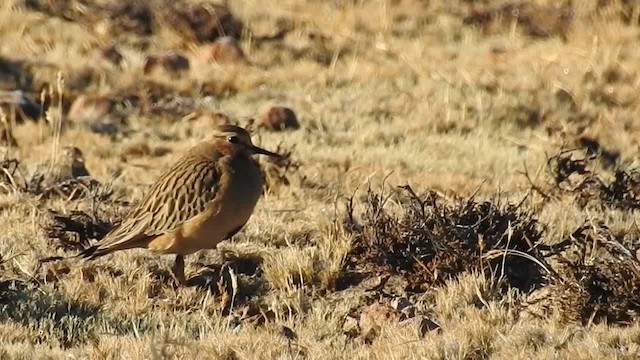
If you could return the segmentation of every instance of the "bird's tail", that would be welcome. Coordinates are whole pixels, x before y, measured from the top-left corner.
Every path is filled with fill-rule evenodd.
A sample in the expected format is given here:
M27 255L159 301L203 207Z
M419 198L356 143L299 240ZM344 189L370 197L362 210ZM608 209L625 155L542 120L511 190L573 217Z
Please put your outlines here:
M53 256L40 259L37 261L41 264L51 262L71 259L78 258L82 258L90 260L100 257L109 253L109 251L100 251L99 245L93 245L83 250L76 254L67 256Z
M125 250L140 247L144 247L150 241L151 237L144 235L139 235L130 238L125 241L109 242L104 243L104 239L99 243L85 249L74 255L66 256L55 256L44 258L39 260L39 263L44 263L69 259L78 258L82 258L88 260L92 260L109 254L116 251Z

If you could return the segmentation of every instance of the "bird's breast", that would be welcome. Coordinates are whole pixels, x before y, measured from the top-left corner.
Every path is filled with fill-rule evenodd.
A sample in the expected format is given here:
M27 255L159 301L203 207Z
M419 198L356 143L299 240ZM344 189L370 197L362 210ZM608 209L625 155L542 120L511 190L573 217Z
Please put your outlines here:
M224 172L224 177L221 181L222 185L218 192L221 197L220 206L217 210L217 214L212 220L209 228L215 228L219 235L225 237L230 233L242 226L247 222L252 214L262 192L263 180L259 169L256 164L249 160L240 158L229 161L228 166Z
M247 209L251 208L251 213L262 192L263 182L262 176L258 167L252 160L242 158L231 161L229 165L229 179L227 192L231 202L235 204L236 210Z
M251 216L262 192L262 179L260 171L256 164L250 161L239 161L242 159L229 161L225 164L215 198L211 207L181 227L178 242L172 247L181 246L180 250L175 253L189 254L201 249L213 249L219 243L244 226Z

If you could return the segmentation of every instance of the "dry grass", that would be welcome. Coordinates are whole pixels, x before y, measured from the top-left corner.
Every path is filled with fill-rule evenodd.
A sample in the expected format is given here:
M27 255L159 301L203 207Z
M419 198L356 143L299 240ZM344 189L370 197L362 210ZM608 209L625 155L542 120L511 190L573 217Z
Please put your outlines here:
M224 26L211 26L211 18L192 24L198 0L131 2L116 0L87 1L7 0L0 7L0 118L3 131L0 187L0 358L32 359L49 358L361 359L606 358L631 359L640 357L640 273L638 233L640 114L638 48L640 8L632 1L501 1L387 0L365 1L229 1L230 11L244 26L225 19ZM174 289L169 274L170 259L140 251L127 251L87 263L72 259L41 264L42 257L66 256L99 237L178 154L207 135L206 112L222 112L243 126L273 106L285 106L295 110L301 128L280 133L255 128L255 142L292 155L287 163L262 163L269 185L246 229L216 250L188 257L187 268L200 286ZM45 176L65 145L80 148L95 186L74 179L48 194L33 187L35 170ZM199 48L221 33L237 37L247 63L204 62ZM144 73L146 56L178 51L190 60L190 69L177 70L170 64ZM69 117L72 102L80 96L109 98L106 112ZM28 108L15 105L13 90L22 90L43 113L29 120ZM53 210L60 220L74 213L75 229L51 216ZM408 184L415 193L411 196L397 187ZM114 44L121 59L106 50Z

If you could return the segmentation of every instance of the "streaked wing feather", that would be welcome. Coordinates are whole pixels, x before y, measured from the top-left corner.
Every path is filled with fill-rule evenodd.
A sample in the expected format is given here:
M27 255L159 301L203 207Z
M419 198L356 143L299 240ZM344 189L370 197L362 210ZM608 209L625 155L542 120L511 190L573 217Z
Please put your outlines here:
M180 171L172 180L173 186L170 191L163 191L154 201L160 205L154 205L161 209L153 218L151 223L145 232L148 235L157 235L171 230L195 216L205 211L217 195L219 185L220 173L214 163L208 162L198 162L189 166L190 171Z
M129 213L124 221L108 235L104 243L100 244L100 248L113 248L133 240L138 239L140 235L153 236L160 235L170 231L191 218L206 210L218 193L220 172L214 161L191 157L187 157L180 160L154 183L141 201Z

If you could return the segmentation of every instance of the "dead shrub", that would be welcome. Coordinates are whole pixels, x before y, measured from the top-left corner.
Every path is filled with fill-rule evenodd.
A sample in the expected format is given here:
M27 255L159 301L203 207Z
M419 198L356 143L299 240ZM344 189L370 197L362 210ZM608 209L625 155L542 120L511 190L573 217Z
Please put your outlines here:
M548 159L547 167L554 184L550 191L558 195L573 195L580 206L585 207L589 205L625 210L640 209L640 171L633 169L612 168L610 158L611 151L594 150L590 147L586 147L586 152L582 149L562 150ZM606 168L600 170L597 165L599 159Z
M282 158L265 157L260 163L260 169L265 183L264 187L267 192L276 191L281 186L289 186L292 180L292 176L298 173L301 165L300 163L292 158L294 147L288 148L288 149L278 145L274 151L282 156Z
M614 234L607 226L600 222L586 222L560 243L549 248L545 255L554 268L549 280L549 289L542 298L537 299L535 303L544 302L543 309L557 312L561 322L578 322L585 325L605 321L610 324L627 324L637 319L640 312L640 262L635 255L640 246L632 240L637 237L633 234Z
M90 213L76 210L63 214L49 209L47 218L43 227L45 233L48 238L55 241L55 247L60 248L66 251L80 251L91 245L89 239L101 239L118 223L113 218L106 216L99 216L96 210Z
M369 189L364 204L364 209L358 221L354 212L353 199L349 202L348 210L343 222L345 229L354 235L354 244L346 259L343 276L350 277L354 271L371 275L386 273L402 275L408 282L406 290L420 292L466 271L478 270L489 271L499 267L508 285L524 290L530 289L541 283L543 279L540 267L530 260L513 254L536 256L535 247L542 235L541 227L531 212L523 210L519 205L500 203L499 197L491 201L478 202L473 198L448 201L432 191L418 197L409 186L404 186L398 216L385 208L388 198Z
M472 5L470 10L463 20L463 24L479 26L484 33L491 34L498 32L508 31L514 22L524 34L534 38L544 38L554 36L558 36L564 40L568 37L574 17L573 1L549 1L543 4L515 1L511 1L495 6L490 4Z

